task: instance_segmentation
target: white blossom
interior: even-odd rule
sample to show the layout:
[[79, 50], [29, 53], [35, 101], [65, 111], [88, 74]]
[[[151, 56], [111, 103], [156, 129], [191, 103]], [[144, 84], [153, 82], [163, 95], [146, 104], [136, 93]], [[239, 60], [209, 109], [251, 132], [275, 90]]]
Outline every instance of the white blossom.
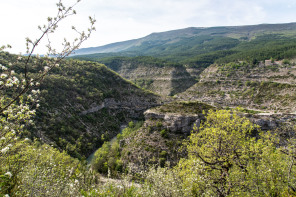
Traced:
[[4, 148], [0, 151], [4, 154], [10, 149], [8, 146]]
[[24, 141], [30, 141], [30, 139], [29, 138], [25, 138]]
[[12, 173], [11, 172], [7, 172], [6, 171], [5, 175], [9, 176], [10, 179], [12, 177]]
[[7, 70], [7, 67], [1, 65], [1, 69], [4, 71]]
[[4, 79], [5, 78], [7, 77], [7, 74], [2, 73], [0, 76], [0, 78]]
[[48, 71], [50, 67], [46, 66], [44, 67], [44, 71]]

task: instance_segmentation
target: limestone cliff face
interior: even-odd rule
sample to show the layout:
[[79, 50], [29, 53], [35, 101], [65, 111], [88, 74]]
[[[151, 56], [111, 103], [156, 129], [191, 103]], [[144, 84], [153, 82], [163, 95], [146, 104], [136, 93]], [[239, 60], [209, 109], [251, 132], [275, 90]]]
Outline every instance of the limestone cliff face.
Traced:
[[254, 66], [243, 63], [231, 63], [226, 65], [212, 65], [206, 69], [201, 73], [199, 82], [182, 93], [178, 94], [177, 98], [184, 100], [199, 101], [215, 105], [236, 107], [241, 106], [246, 108], [272, 112], [293, 113], [296, 111], [296, 98], [295, 94], [296, 90], [296, 67], [288, 65], [277, 65], [267, 66], [263, 64]]
[[114, 110], [118, 111], [117, 112], [117, 113], [121, 112], [125, 112], [127, 117], [130, 119], [138, 119], [143, 117], [143, 113], [148, 109], [159, 105], [155, 98], [151, 97], [131, 97], [133, 96], [119, 100], [117, 100], [113, 98], [107, 98], [103, 100], [104, 101], [99, 104], [93, 103], [88, 109], [84, 110], [79, 114], [84, 115], [85, 115], [98, 112], [99, 111], [103, 109]]
[[114, 65], [110, 66], [111, 70], [112, 69], [124, 78], [129, 80], [144, 88], [163, 96], [172, 95], [179, 93], [184, 91], [196, 83], [195, 79], [189, 73], [184, 66], [180, 65], [177, 66], [148, 64], [141, 62], [135, 62], [124, 60], [126, 61], [119, 61]]
[[145, 118], [146, 121], [144, 126], [148, 126], [150, 125], [150, 121], [153, 120], [160, 121], [162, 125], [161, 124], [162, 129], [166, 129], [170, 132], [178, 133], [179, 132], [188, 134], [192, 131], [194, 126], [195, 126], [199, 127], [200, 125], [201, 119], [204, 119], [204, 116], [202, 114], [198, 115], [199, 114], [193, 115], [185, 115], [173, 113], [158, 113], [154, 111], [150, 110], [148, 110], [144, 112]]
[[296, 120], [296, 115], [294, 114], [260, 114], [256, 115], [246, 115], [252, 122], [260, 126], [260, 128], [264, 131], [279, 129], [286, 124], [289, 124]]
[[[194, 127], [199, 128], [201, 122], [205, 120], [205, 116], [201, 113], [195, 114], [187, 114], [181, 113], [175, 112], [177, 113], [168, 112], [170, 113], [162, 112], [155, 109], [150, 109], [144, 112], [145, 118], [145, 122], [144, 127], [155, 125], [156, 122], [162, 123], [160, 125], [161, 129], [165, 129], [170, 132], [177, 133], [190, 134]], [[241, 116], [245, 116], [247, 118], [252, 122], [257, 125], [259, 125], [261, 130], [266, 131], [270, 130], [274, 130], [282, 127], [283, 125], [291, 123], [296, 120], [296, 115], [294, 114], [252, 114], [240, 113]]]
[[145, 126], [152, 126], [156, 124], [163, 129], [167, 130], [169, 132], [175, 133], [190, 134], [194, 126], [199, 127], [201, 121], [205, 120], [203, 112], [207, 112], [209, 109], [213, 109], [214, 107], [203, 103], [197, 102], [181, 102], [174, 102], [168, 103], [158, 107], [150, 109], [144, 112], [145, 120]]

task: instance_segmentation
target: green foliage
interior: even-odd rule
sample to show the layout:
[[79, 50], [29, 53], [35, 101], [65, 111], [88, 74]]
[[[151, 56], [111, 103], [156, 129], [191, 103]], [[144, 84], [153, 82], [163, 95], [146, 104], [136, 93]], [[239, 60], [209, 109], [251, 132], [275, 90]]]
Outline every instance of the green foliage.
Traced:
[[[48, 141], [50, 141], [54, 146], [67, 151], [70, 155], [78, 158], [82, 158], [89, 155], [94, 149], [102, 145], [104, 141], [115, 136], [118, 133], [120, 124], [130, 119], [129, 109], [123, 109], [119, 110], [106, 107], [92, 111], [93, 105], [100, 106], [107, 100], [117, 102], [124, 102], [131, 97], [141, 100], [146, 100], [155, 104], [157, 96], [141, 89], [129, 82], [124, 80], [118, 75], [111, 71], [103, 65], [91, 62], [82, 62], [75, 60], [70, 60], [64, 61], [60, 60], [59, 67], [52, 68], [51, 73], [44, 78], [41, 85], [34, 83], [34, 92], [38, 92], [38, 94], [30, 94], [21, 98], [15, 106], [29, 104], [41, 106], [36, 109], [36, 115], [34, 119], [35, 125], [30, 126], [30, 132], [26, 132], [26, 136], [30, 138], [36, 137], [40, 138], [40, 131], [44, 132]], [[14, 71], [15, 75], [10, 77], [18, 77], [18, 81], [22, 81], [25, 62], [23, 58], [18, 61], [18, 56], [8, 54], [0, 51], [0, 64], [10, 67], [6, 72]], [[54, 58], [42, 58], [32, 57], [30, 63], [35, 62], [34, 66], [30, 67], [28, 75], [32, 78], [39, 75], [39, 70], [45, 63], [50, 64], [54, 63]], [[12, 96], [5, 98], [5, 103], [9, 103], [8, 101], [12, 99]], [[143, 117], [140, 113], [134, 115], [141, 120]], [[17, 93], [21, 84], [18, 85], [13, 93]], [[8, 60], [16, 63], [9, 66]], [[105, 138], [102, 140], [99, 136], [104, 134]], [[6, 91], [5, 94], [9, 95], [12, 91]], [[1, 97], [2, 102], [1, 106], [5, 104]]]
[[95, 152], [94, 157], [91, 163], [92, 167], [97, 171], [101, 173], [106, 174], [110, 171], [113, 176], [117, 175], [118, 172], [123, 172], [125, 168], [124, 164], [121, 159], [121, 154], [122, 148], [120, 145], [121, 141], [125, 141], [124, 140], [132, 135], [142, 126], [143, 122], [138, 122], [134, 123], [132, 120], [128, 125], [130, 126], [124, 129], [123, 129], [122, 133], [118, 134], [116, 138], [112, 139], [110, 142], [106, 142]]
[[288, 65], [292, 64], [291, 63], [288, 59], [284, 59], [283, 62], [283, 64]]
[[[234, 169], [239, 171], [239, 168], [245, 169], [250, 158], [248, 157], [249, 153], [251, 139], [248, 140], [248, 137], [255, 128], [251, 122], [244, 118], [242, 118], [225, 110], [220, 110], [216, 112], [210, 111], [207, 116], [207, 121], [203, 124], [201, 126], [198, 133], [193, 133], [190, 137], [190, 141], [187, 148], [190, 159], [194, 160], [199, 159], [202, 165], [204, 165], [205, 175], [208, 181], [209, 187], [215, 191], [217, 196], [224, 196], [229, 195], [236, 185], [235, 179], [230, 172]], [[240, 173], [244, 173], [243, 169]], [[235, 180], [232, 183], [232, 178]]]
[[278, 137], [274, 134], [261, 132], [258, 139], [252, 138], [250, 134], [253, 129], [259, 129], [248, 120], [226, 110], [220, 110], [216, 112], [210, 111], [207, 116], [207, 120], [196, 133], [192, 133], [189, 140], [186, 144], [189, 156], [189, 159], [181, 159], [177, 167], [180, 176], [183, 181], [183, 188], [189, 189], [187, 196], [213, 195], [216, 196], [247, 196], [251, 195], [258, 196], [279, 196], [294, 195], [293, 191], [288, 188], [294, 188], [295, 170], [291, 165], [290, 154], [284, 154], [282, 150], [278, 146]]
[[[141, 39], [137, 42], [137, 46], [130, 48], [126, 51], [115, 53], [95, 54], [78, 56], [74, 58], [95, 61], [101, 61], [115, 70], [119, 68], [120, 64], [117, 60], [133, 59], [134, 62], [139, 61], [139, 63], [150, 63], [152, 59], [154, 62], [165, 61], [183, 63], [190, 67], [201, 68], [205, 68], [214, 63], [227, 63], [242, 60], [246, 61], [253, 65], [258, 65], [258, 63], [272, 57], [275, 59], [291, 59], [295, 57], [296, 44], [295, 33], [295, 24], [285, 24], [285, 27], [278, 27], [278, 25], [271, 25], [269, 28], [263, 25], [256, 27], [239, 27], [234, 29], [225, 27], [219, 28], [209, 28], [201, 30], [193, 30], [185, 29], [183, 33], [176, 31], [170, 32], [167, 36], [170, 38], [165, 40], [162, 34], [167, 34], [168, 32], [159, 33], [159, 35], [151, 35], [151, 40], [147, 40], [149, 36], [143, 42]], [[154, 66], [159, 66], [156, 62]], [[152, 58], [160, 58], [155, 60]]]
[[156, 123], [156, 127], [158, 127], [160, 129], [163, 125], [161, 121], [157, 121]]
[[168, 131], [165, 129], [164, 129], [160, 131], [160, 135], [165, 138], [168, 138]]
[[232, 49], [238, 52], [228, 56], [226, 56], [221, 58], [216, 61], [218, 63], [233, 62], [239, 60], [244, 60], [250, 63], [254, 62], [254, 60], [259, 61], [263, 61], [269, 59], [272, 57], [275, 59], [290, 59], [295, 57], [296, 44], [296, 39], [294, 38], [287, 37], [283, 35], [269, 34], [270, 35], [259, 36], [252, 40], [248, 42], [244, 42]]
[[178, 102], [173, 102], [157, 107], [153, 109], [162, 113], [171, 113], [188, 114], [200, 114], [204, 111], [207, 111], [214, 108], [214, 107], [204, 103], [198, 102], [194, 102], [176, 101]]
[[42, 145], [39, 141], [32, 142], [27, 139], [23, 140], [18, 140], [5, 155], [1, 155], [0, 168], [0, 180], [1, 187], [0, 194], [9, 194], [12, 196], [26, 196], [30, 195], [35, 196], [56, 196], [60, 195], [65, 196], [71, 196], [80, 192], [81, 189], [88, 191], [91, 185], [93, 185], [97, 178], [96, 176], [86, 169], [84, 164], [76, 159], [72, 158], [64, 152], [62, 153], [48, 145], [44, 144]]
[[129, 129], [130, 128], [134, 128], [135, 125], [133, 121], [130, 121], [128, 124]]
[[[188, 140], [184, 145], [188, 152], [188, 157], [182, 158], [176, 167], [172, 168], [164, 167], [152, 167], [147, 171], [140, 172], [146, 181], [134, 191], [133, 196], [295, 196], [294, 190], [296, 182], [296, 172], [294, 164], [295, 150], [295, 130], [283, 131], [286, 136], [288, 131], [291, 135], [279, 144], [279, 139], [276, 134], [269, 132], [260, 132], [256, 139], [250, 136], [251, 132], [258, 127], [245, 118], [239, 116], [234, 112], [223, 110], [214, 111], [210, 110], [207, 116], [207, 120], [203, 123], [198, 131], [192, 133]], [[165, 159], [168, 155], [167, 151], [162, 151], [158, 161], [160, 166], [165, 166]]]

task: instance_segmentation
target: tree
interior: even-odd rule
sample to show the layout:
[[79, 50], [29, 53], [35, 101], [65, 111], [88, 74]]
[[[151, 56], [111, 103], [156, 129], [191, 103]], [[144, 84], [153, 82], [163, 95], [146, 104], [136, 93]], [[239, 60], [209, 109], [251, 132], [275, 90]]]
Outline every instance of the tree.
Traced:
[[[203, 195], [212, 196], [294, 196], [296, 192], [295, 181], [296, 174], [294, 166], [295, 156], [295, 131], [283, 132], [284, 134], [293, 133], [293, 135], [282, 139], [276, 133], [260, 131], [258, 127], [245, 118], [240, 116], [235, 112], [224, 110], [209, 111], [206, 121], [202, 124], [200, 128], [195, 128], [188, 141], [185, 145], [188, 152], [188, 158], [181, 159], [177, 167], [179, 174], [182, 178], [183, 186], [188, 194], [187, 196], [201, 196]], [[252, 137], [253, 131], [257, 132], [256, 137]]]
[[[94, 29], [95, 19], [89, 16], [90, 22], [90, 26], [87, 31], [78, 32], [74, 26], [72, 28], [79, 36], [71, 42], [64, 38], [63, 49], [58, 53], [51, 45], [50, 39], [48, 39], [47, 50], [48, 48], [47, 56], [43, 58], [33, 55], [38, 45], [42, 39], [49, 38], [49, 35], [54, 33], [57, 28], [59, 23], [70, 16], [76, 13], [74, 6], [81, 1], [78, 0], [74, 5], [67, 7], [59, 0], [57, 7], [58, 11], [56, 17], [48, 17], [47, 24], [37, 27], [41, 32], [40, 37], [33, 42], [30, 38], [26, 38], [27, 52], [28, 56], [19, 56], [14, 59], [4, 60], [0, 62], [0, 150], [0, 195], [10, 194], [18, 182], [17, 177], [21, 176], [22, 170], [21, 166], [29, 162], [30, 158], [23, 159], [19, 156], [19, 151], [26, 147], [24, 140], [19, 138], [27, 125], [32, 123], [31, 119], [35, 113], [35, 109], [38, 108], [38, 98], [39, 92], [38, 87], [50, 70], [58, 66], [61, 61], [79, 47], [85, 40], [89, 38]], [[29, 69], [39, 69], [38, 74], [30, 74]], [[0, 47], [0, 53], [4, 53], [3, 51], [10, 45]], [[41, 60], [42, 64], [38, 64]], [[13, 69], [19, 69], [18, 71]]]
[[254, 139], [250, 137], [252, 131], [258, 128], [258, 127], [254, 125], [247, 119], [229, 111], [225, 110], [214, 111], [210, 110], [207, 116], [207, 120], [203, 123], [199, 129], [195, 128], [189, 139], [187, 147], [189, 158], [192, 162], [197, 163], [201, 166], [203, 173], [203, 178], [206, 179], [205, 184], [214, 191], [215, 194], [219, 196], [226, 196], [238, 188], [242, 188], [237, 179], [237, 175], [243, 175], [246, 171], [250, 153], [250, 147], [254, 143]]

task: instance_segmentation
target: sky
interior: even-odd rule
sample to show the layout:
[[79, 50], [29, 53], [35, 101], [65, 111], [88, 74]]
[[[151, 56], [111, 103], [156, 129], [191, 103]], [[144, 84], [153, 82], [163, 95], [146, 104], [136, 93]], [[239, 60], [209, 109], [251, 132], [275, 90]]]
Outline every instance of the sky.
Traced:
[[[296, 0], [82, 0], [76, 6], [77, 15], [71, 16], [60, 23], [58, 30], [55, 34], [50, 37], [51, 41], [55, 44], [56, 48], [60, 50], [60, 44], [64, 38], [73, 39], [77, 36], [71, 29], [71, 25], [80, 30], [84, 30], [89, 27], [88, 16], [96, 17], [96, 30], [86, 42], [80, 48], [94, 47], [121, 41], [129, 40], [143, 37], [155, 32], [160, 32], [191, 27], [233, 26], [242, 25], [250, 25], [266, 23], [283, 23], [296, 22]], [[0, 46], [9, 44], [13, 47], [9, 51], [13, 53], [26, 53], [25, 38], [28, 37], [35, 41], [41, 34], [37, 27], [46, 23], [47, 17], [56, 15], [57, 11], [56, 4], [59, 0], [0, 0]], [[46, 53], [45, 44], [43, 41], [34, 53], [42, 54]], [[64, 4], [69, 6], [76, 2], [73, 0], [63, 0]]]

